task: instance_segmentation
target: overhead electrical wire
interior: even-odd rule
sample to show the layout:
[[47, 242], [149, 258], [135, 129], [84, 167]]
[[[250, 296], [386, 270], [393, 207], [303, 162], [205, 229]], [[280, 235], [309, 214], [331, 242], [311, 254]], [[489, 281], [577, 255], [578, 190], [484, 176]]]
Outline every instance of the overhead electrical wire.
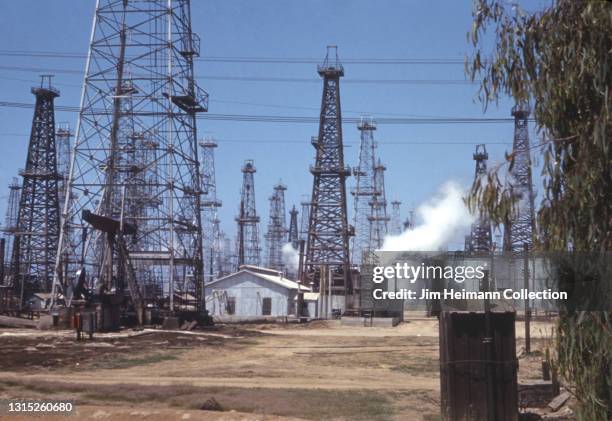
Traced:
[[[410, 117], [380, 117], [376, 119], [377, 124], [479, 124], [514, 123], [514, 118], [502, 118], [480, 117], [475, 118], [465, 117], [446, 117], [432, 118]], [[314, 124], [319, 122], [319, 117], [311, 116], [292, 116], [270, 115], [234, 114], [199, 113], [198, 118], [203, 120], [226, 121], [253, 122], [282, 123], [295, 123]], [[35, 105], [27, 103], [0, 101], [0, 107], [13, 108], [32, 109]], [[79, 112], [79, 107], [58, 105], [54, 108], [58, 111], [71, 112]], [[362, 120], [358, 117], [343, 117], [343, 123], [358, 123]], [[143, 112], [136, 112], [132, 115], [147, 117], [157, 115], [157, 113]], [[111, 115], [110, 111], [101, 109], [97, 109], [93, 111], [101, 115], [106, 114]]]
[[[472, 81], [459, 79], [357, 79], [352, 79], [348, 78], [342, 83], [357, 84], [379, 84], [402, 85], [466, 85], [475, 84]], [[321, 83], [320, 79], [314, 78], [276, 77], [242, 76], [214, 75], [197, 77], [200, 80], [234, 81], [241, 82], [269, 82], [292, 83]], [[0, 70], [20, 72], [26, 72], [50, 74], [69, 74], [82, 75], [84, 71], [71, 69], [49, 68], [18, 66], [9, 66], [1, 65]], [[133, 77], [141, 77], [142, 75], [133, 74]]]
[[[465, 59], [437, 58], [405, 58], [397, 57], [395, 58], [343, 58], [342, 62], [348, 64], [370, 64], [399, 65], [403, 64], [410, 65], [414, 64], [419, 65], [464, 65]], [[204, 57], [196, 58], [196, 61], [233, 63], [268, 63], [291, 64], [320, 64], [321, 58], [278, 57], [234, 56], [208, 56]], [[0, 50], [0, 56], [16, 57], [49, 58], [87, 59], [87, 55], [82, 53], [68, 52], [32, 51], [22, 50]]]
[[[513, 142], [489, 141], [419, 141], [396, 141], [378, 140], [377, 144], [384, 145], [428, 145], [463, 146], [467, 145], [471, 146], [479, 144], [494, 145], [511, 145]], [[299, 145], [310, 144], [310, 139], [300, 140], [278, 139], [233, 139], [215, 138], [215, 141], [222, 143], [237, 143], [260, 144], [292, 144]], [[31, 135], [24, 133], [0, 132], [0, 137], [28, 137]], [[353, 145], [357, 145], [361, 142], [358, 140], [347, 140], [343, 143]]]

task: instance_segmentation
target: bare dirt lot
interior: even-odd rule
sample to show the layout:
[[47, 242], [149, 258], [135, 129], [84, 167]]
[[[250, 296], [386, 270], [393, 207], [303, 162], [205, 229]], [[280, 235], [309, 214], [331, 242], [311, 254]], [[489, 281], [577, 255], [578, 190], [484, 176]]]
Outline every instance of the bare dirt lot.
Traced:
[[[439, 420], [439, 380], [437, 319], [411, 321], [392, 328], [345, 327], [336, 322], [314, 322], [303, 325], [257, 325], [223, 326], [214, 331], [184, 332], [146, 330], [97, 335], [93, 340], [75, 341], [72, 332], [49, 332], [28, 330], [0, 329], [0, 399], [23, 398], [71, 399], [76, 402], [79, 419], [129, 419], [166, 420], [177, 419], [227, 420], [268, 420], [289, 419], [328, 420]], [[522, 325], [517, 325], [517, 354], [521, 355], [519, 378], [539, 378], [540, 357], [537, 352], [527, 357], [522, 354]], [[532, 323], [533, 349], [538, 350], [547, 345], [551, 325], [543, 323]]]

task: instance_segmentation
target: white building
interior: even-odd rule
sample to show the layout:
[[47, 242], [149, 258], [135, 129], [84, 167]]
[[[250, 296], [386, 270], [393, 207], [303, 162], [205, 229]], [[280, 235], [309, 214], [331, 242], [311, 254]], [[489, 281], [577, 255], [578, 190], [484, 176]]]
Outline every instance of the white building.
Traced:
[[[283, 276], [281, 272], [244, 264], [238, 272], [220, 278], [205, 285], [206, 307], [210, 315], [219, 321], [238, 321], [264, 319], [271, 319], [295, 315], [298, 287], [298, 283]], [[299, 285], [300, 291], [305, 293], [310, 292], [310, 288]]]

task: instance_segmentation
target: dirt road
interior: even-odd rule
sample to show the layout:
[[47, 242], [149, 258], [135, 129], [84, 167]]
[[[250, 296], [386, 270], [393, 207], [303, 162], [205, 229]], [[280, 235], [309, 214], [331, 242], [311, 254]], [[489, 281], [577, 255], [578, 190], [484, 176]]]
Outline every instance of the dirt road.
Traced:
[[[245, 419], [326, 419], [349, 420], [434, 420], [439, 418], [439, 378], [437, 324], [436, 320], [417, 320], [392, 328], [345, 327], [336, 322], [316, 322], [309, 325], [251, 325], [227, 327], [214, 332], [184, 332], [146, 331], [99, 335], [92, 341], [75, 342], [70, 333], [26, 331], [0, 331], [0, 349], [3, 353], [0, 376], [0, 398], [31, 398], [74, 399], [80, 409], [80, 419]], [[532, 330], [534, 337], [549, 327], [534, 324]], [[538, 360], [522, 363], [528, 372], [537, 366]]]

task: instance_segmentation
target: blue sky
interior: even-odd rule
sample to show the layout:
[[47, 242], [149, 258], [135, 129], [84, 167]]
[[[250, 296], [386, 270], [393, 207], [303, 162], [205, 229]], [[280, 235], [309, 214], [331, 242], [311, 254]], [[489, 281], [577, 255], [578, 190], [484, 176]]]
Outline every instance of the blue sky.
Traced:
[[[465, 34], [471, 27], [471, 1], [323, 0], [193, 0], [192, 5], [193, 28], [202, 38], [202, 56], [309, 58], [324, 59], [326, 44], [338, 44], [340, 59], [439, 59], [462, 60], [470, 50]], [[513, 128], [511, 123], [493, 124], [379, 125], [375, 136], [379, 143], [378, 154], [387, 167], [386, 182], [388, 200], [401, 199], [403, 213], [432, 196], [444, 182], [452, 179], [468, 186], [473, 176], [474, 166], [472, 155], [476, 143], [486, 143], [491, 163], [503, 160], [504, 152], [511, 147]], [[314, 152], [309, 139], [319, 131], [317, 124], [199, 121], [199, 136], [213, 135], [220, 143], [216, 155], [218, 194], [224, 205], [220, 214], [223, 229], [233, 236], [236, 230], [233, 218], [237, 212], [241, 179], [240, 167], [245, 159], [254, 159], [257, 170], [255, 181], [258, 211], [262, 217], [261, 231], [265, 231], [271, 187], [280, 179], [289, 187], [286, 193], [288, 209], [311, 191], [313, 181], [307, 167], [313, 163]], [[341, 82], [343, 116], [356, 117], [366, 113], [375, 117], [483, 117], [483, 109], [476, 99], [476, 86], [468, 84], [434, 84], [424, 85], [357, 82], [361, 80], [423, 79], [428, 80], [465, 80], [463, 64], [402, 64], [398, 65], [345, 63], [345, 76]], [[258, 63], [236, 63], [197, 61], [195, 70], [200, 86], [210, 93], [210, 113], [300, 116], [319, 116], [322, 81], [278, 82], [219, 80], [214, 76], [267, 77], [318, 79], [316, 64]], [[84, 55], [87, 51], [94, 7], [94, 0], [22, 0], [17, 2], [3, 1], [0, 17], [0, 50], [70, 52]], [[78, 106], [85, 62], [83, 58], [56, 58], [12, 57], [0, 54], [0, 101], [34, 103], [29, 88], [37, 82], [40, 71], [13, 70], [9, 67], [60, 69], [71, 72], [44, 71], [57, 74], [54, 80], [61, 93], [56, 105]], [[0, 217], [3, 221], [9, 181], [24, 164], [32, 113], [31, 109], [0, 107], [0, 142], [2, 149], [0, 172]], [[359, 132], [353, 124], [344, 124], [346, 164], [357, 165]], [[511, 100], [502, 99], [497, 107], [489, 107], [486, 117], [510, 117]], [[76, 126], [76, 113], [57, 112], [55, 120]]]

